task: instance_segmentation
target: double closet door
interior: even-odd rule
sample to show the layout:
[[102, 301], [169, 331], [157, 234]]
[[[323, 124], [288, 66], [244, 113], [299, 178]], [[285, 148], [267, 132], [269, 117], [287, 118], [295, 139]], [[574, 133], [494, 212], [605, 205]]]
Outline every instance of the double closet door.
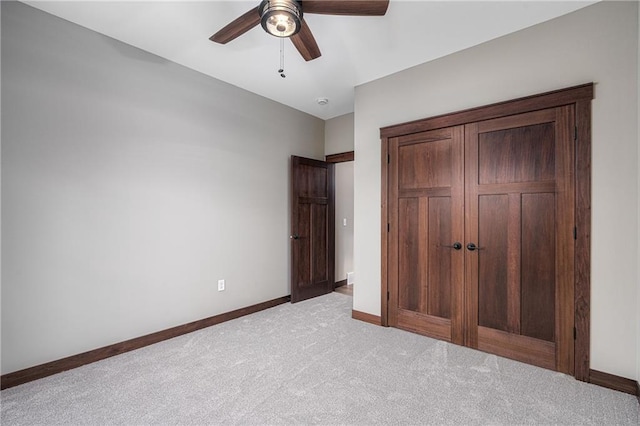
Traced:
[[574, 311], [574, 205], [575, 201], [574, 150], [574, 105], [568, 105], [390, 138], [388, 142], [388, 171], [387, 320], [389, 325], [573, 375]]

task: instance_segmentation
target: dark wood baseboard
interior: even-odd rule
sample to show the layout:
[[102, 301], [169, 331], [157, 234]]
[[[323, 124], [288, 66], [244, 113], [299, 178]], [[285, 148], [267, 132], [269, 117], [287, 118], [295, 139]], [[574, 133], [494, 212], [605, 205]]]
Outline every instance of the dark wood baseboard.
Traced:
[[62, 372], [153, 344], [189, 333], [234, 319], [264, 310], [290, 301], [289, 295], [210, 317], [157, 332], [104, 347], [43, 364], [0, 376], [1, 389], [5, 389]]
[[381, 325], [381, 317], [367, 313], [355, 310], [352, 310], [352, 318], [358, 320], [362, 321], [376, 325]]
[[638, 384], [634, 380], [611, 374], [591, 369], [589, 371], [589, 382], [600, 386], [626, 393], [639, 396]]
[[640, 405], [640, 381], [638, 382], [636, 382], [636, 387], [637, 387], [636, 391], [636, 395], [639, 403]]
[[334, 288], [336, 288], [347, 285], [347, 279], [345, 279], [334, 283]]

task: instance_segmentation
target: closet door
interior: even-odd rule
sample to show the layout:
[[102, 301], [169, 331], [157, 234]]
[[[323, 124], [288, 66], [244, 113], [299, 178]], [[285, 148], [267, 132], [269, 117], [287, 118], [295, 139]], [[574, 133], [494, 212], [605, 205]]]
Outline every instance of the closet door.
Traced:
[[573, 374], [573, 363], [574, 179], [574, 107], [565, 106], [465, 125], [466, 187], [465, 249], [467, 318], [464, 342], [467, 346], [554, 370]]
[[464, 126], [457, 126], [392, 139], [390, 143], [389, 166], [389, 325], [416, 332], [440, 339], [463, 344], [463, 311], [464, 251], [463, 247], [464, 217]]

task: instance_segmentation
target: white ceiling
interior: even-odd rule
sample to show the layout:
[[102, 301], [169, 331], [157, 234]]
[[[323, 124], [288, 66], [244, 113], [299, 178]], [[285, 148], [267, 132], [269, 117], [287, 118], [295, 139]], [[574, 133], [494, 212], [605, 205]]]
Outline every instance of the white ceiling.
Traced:
[[[305, 18], [323, 54], [320, 58], [305, 63], [289, 40], [285, 40], [285, 79], [276, 72], [280, 65], [280, 40], [267, 34], [259, 25], [225, 46], [208, 41], [210, 36], [234, 19], [259, 4], [260, 0], [206, 1], [23, 1], [32, 6], [190, 68], [323, 119], [328, 119], [353, 111], [354, 87], [359, 85], [585, 7], [596, 1], [463, 1], [391, 0], [387, 13], [384, 17], [353, 17], [306, 14]], [[322, 106], [315, 101], [319, 98], [329, 98], [329, 104]]]

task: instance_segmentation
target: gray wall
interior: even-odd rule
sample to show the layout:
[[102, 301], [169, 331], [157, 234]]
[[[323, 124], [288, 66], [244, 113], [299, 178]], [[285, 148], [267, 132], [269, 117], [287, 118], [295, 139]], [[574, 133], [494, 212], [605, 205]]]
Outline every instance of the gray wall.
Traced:
[[[636, 310], [637, 318], [636, 322], [637, 328], [637, 350], [636, 354], [637, 366], [637, 370], [636, 379], [638, 383], [638, 387], [640, 390], [640, 266], [639, 266], [637, 282], [637, 306]], [[638, 105], [638, 112], [640, 115], [640, 28], [638, 34], [638, 66], [637, 70], [638, 74], [637, 81], [638, 79], [638, 99], [637, 97]], [[640, 188], [640, 120], [638, 120], [638, 134], [637, 132], [638, 140], [638, 166], [639, 170], [638, 175], [638, 188]], [[640, 247], [640, 195], [638, 198], [638, 237], [639, 245]], [[637, 264], [640, 265], [640, 248], [639, 247]], [[638, 9], [638, 22], [640, 22], [640, 6]]]
[[354, 114], [350, 113], [330, 119], [325, 122], [325, 155], [329, 155], [334, 154], [352, 151], [354, 150]]
[[[16, 2], [2, 2], [2, 374], [289, 294], [289, 158], [291, 154], [323, 159], [324, 121], [195, 72]], [[217, 292], [217, 279], [226, 279], [227, 291]]]
[[354, 262], [353, 261], [354, 254], [353, 243], [354, 181], [354, 162], [335, 163], [335, 227], [336, 231], [335, 248], [335, 282], [347, 279], [347, 274], [353, 271]]
[[380, 153], [379, 128], [385, 126], [590, 82], [596, 83], [593, 105], [592, 278], [591, 368], [631, 378], [638, 374], [638, 275], [638, 200], [639, 196], [638, 117], [638, 2], [601, 2], [559, 18], [358, 87], [355, 93], [355, 148], [357, 159], [355, 166], [355, 264], [358, 285], [354, 292], [354, 310], [380, 315]]

